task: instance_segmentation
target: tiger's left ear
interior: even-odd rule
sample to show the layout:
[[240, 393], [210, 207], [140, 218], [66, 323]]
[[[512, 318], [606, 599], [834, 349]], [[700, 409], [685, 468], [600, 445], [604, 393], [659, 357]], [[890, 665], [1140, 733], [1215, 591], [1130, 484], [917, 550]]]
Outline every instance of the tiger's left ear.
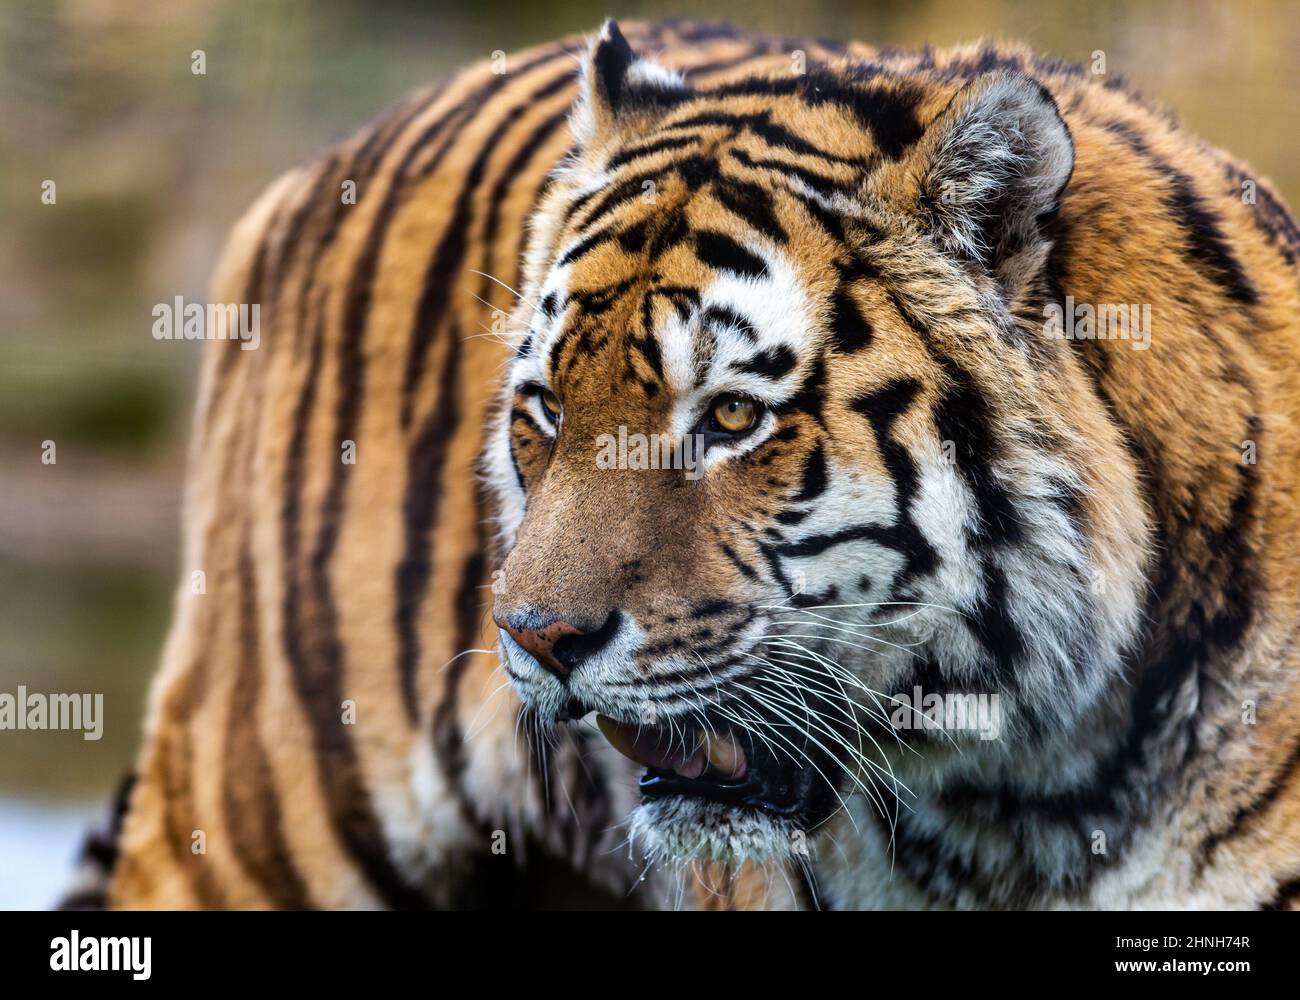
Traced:
[[681, 76], [650, 60], [638, 58], [612, 18], [605, 21], [598, 35], [591, 43], [582, 68], [581, 92], [572, 116], [572, 126], [576, 139], [584, 147], [599, 138], [626, 130], [649, 114], [657, 113], [688, 98], [692, 92]]
[[1040, 83], [1020, 75], [995, 75], [978, 78], [959, 91], [925, 133], [906, 162], [907, 172], [915, 181], [916, 208], [934, 239], [951, 254], [980, 263], [996, 274], [1025, 248], [1045, 245], [1043, 223], [1055, 212], [1074, 165], [1074, 142], [1053, 98]]

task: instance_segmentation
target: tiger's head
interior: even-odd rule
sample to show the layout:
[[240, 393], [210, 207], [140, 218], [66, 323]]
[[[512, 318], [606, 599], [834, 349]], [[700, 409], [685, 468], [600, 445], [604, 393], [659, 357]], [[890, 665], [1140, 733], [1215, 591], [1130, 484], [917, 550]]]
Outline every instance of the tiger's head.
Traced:
[[[572, 155], [556, 174], [534, 220], [513, 358], [486, 460], [504, 544], [493, 595], [503, 663], [527, 710], [549, 721], [596, 714], [609, 742], [646, 767], [632, 831], [650, 854], [682, 860], [764, 858], [796, 852], [850, 795], [890, 807], [904, 769], [932, 776], [1031, 756], [1034, 743], [1061, 739], [1101, 703], [1136, 627], [1148, 538], [1133, 464], [1064, 342], [1042, 335], [1053, 217], [1073, 169], [1073, 140], [1049, 93], [1027, 77], [996, 75], [944, 84], [847, 65], [699, 88], [635, 53], [610, 21], [587, 54]], [[998, 736], [898, 726], [898, 706], [915, 691], [998, 696]]]

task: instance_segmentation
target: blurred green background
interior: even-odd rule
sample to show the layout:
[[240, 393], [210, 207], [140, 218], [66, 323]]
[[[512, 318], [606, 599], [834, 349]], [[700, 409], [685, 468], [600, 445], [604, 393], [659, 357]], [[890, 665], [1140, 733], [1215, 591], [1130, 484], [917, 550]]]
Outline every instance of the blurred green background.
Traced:
[[[0, 0], [0, 502], [0, 689], [104, 693], [105, 737], [95, 744], [74, 733], [0, 733], [0, 906], [41, 905], [53, 897], [80, 828], [136, 751], [145, 693], [166, 626], [177, 547], [180, 475], [199, 344], [152, 340], [150, 308], [179, 295], [203, 301], [207, 276], [228, 226], [265, 183], [412, 89], [472, 61], [569, 32], [593, 30], [607, 13], [626, 19], [693, 15], [776, 33], [907, 46], [951, 43], [985, 36], [1022, 39], [1042, 51], [1083, 63], [1103, 49], [1109, 69], [1173, 108], [1191, 130], [1247, 160], [1276, 183], [1292, 206], [1300, 202], [1295, 113], [1300, 95], [1300, 18], [1295, 0], [1052, 3], [1041, 0], [780, 0], [685, 2], [400, 2], [396, 0], [156, 0]], [[45, 440], [57, 442], [57, 465], [40, 463]], [[191, 53], [204, 50], [207, 75], [191, 73]], [[56, 182], [56, 204], [41, 203], [45, 180]]]

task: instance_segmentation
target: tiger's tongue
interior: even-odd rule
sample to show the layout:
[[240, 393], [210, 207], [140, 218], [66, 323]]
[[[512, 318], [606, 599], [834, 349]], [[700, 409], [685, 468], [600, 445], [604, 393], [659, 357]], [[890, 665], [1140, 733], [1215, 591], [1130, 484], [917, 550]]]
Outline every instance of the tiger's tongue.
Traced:
[[617, 721], [602, 715], [597, 715], [598, 726], [611, 745], [623, 755], [644, 766], [665, 771], [671, 771], [686, 779], [698, 779], [710, 765], [728, 779], [742, 779], [747, 768], [743, 752], [729, 735], [710, 738], [699, 736], [693, 746], [689, 737], [685, 740], [653, 727], [642, 727]]

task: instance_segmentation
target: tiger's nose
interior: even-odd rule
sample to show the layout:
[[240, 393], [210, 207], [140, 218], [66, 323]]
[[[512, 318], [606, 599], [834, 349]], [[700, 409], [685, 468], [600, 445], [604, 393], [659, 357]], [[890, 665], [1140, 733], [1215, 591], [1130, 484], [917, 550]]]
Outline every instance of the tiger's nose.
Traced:
[[598, 628], [586, 630], [568, 620], [545, 616], [534, 611], [523, 611], [494, 616], [495, 623], [546, 669], [561, 680], [566, 680], [571, 672], [579, 667], [582, 662], [606, 646], [618, 630], [621, 618], [619, 611], [612, 611]]

